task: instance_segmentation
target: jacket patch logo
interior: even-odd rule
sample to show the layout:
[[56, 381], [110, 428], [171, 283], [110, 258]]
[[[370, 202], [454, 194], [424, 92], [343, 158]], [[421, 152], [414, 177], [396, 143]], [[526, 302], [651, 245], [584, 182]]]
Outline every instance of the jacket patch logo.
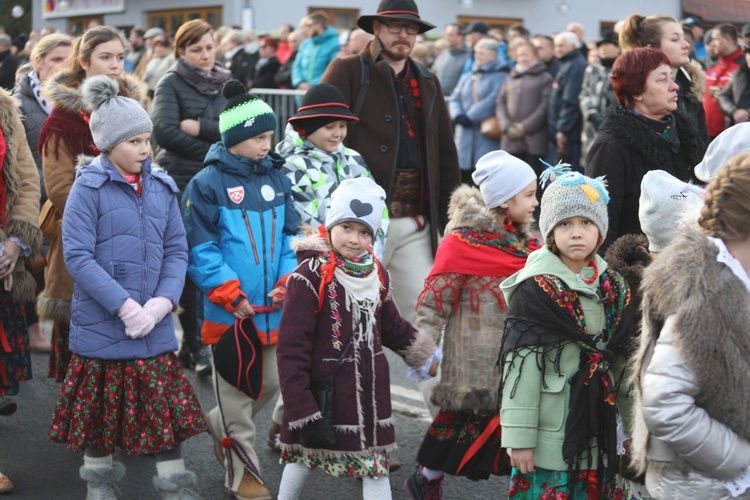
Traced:
[[228, 188], [227, 191], [229, 197], [235, 204], [239, 204], [243, 201], [244, 197], [244, 186], [237, 186], [239, 187]]
[[262, 186], [261, 190], [261, 194], [264, 200], [268, 202], [272, 201], [275, 199], [276, 195], [275, 191], [271, 186], [266, 184]]
[[244, 123], [244, 127], [250, 127], [254, 124], [255, 118], [254, 116], [253, 118], [251, 118]]

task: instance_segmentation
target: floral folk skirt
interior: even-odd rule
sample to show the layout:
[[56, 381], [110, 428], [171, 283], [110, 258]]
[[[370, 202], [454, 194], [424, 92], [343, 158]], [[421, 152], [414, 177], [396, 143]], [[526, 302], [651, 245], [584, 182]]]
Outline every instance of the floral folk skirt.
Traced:
[[[417, 460], [419, 464], [430, 469], [453, 475], [464, 476], [473, 480], [488, 479], [490, 475], [510, 475], [510, 461], [506, 451], [501, 446], [501, 427], [495, 413], [477, 413], [465, 411], [456, 411], [440, 410], [429, 427], [419, 450]], [[465, 462], [459, 471], [462, 462]]]
[[577, 473], [570, 473], [566, 471], [558, 471], [543, 469], [536, 466], [534, 474], [521, 474], [514, 466], [511, 473], [511, 479], [508, 497], [521, 500], [599, 500], [597, 473], [592, 470], [584, 471]]
[[9, 293], [0, 289], [0, 396], [11, 395], [17, 395], [19, 388], [19, 382], [31, 379], [31, 360], [25, 311], [23, 304], [12, 300]]
[[381, 476], [388, 476], [390, 463], [390, 452], [383, 450], [367, 450], [356, 456], [333, 456], [324, 451], [310, 450], [282, 450], [280, 464], [295, 463], [302, 463], [312, 470], [319, 469], [328, 474], [335, 477], [366, 477], [377, 478]]
[[72, 355], [67, 375], [61, 388], [48, 436], [51, 441], [67, 445], [69, 450], [79, 452], [92, 446], [110, 455], [118, 447], [129, 454], [136, 455], [154, 454], [172, 449], [181, 442], [206, 430], [206, 425], [198, 400], [175, 354], [170, 352], [150, 358], [137, 360], [101, 360]]
[[51, 339], [51, 347], [49, 359], [48, 373], [48, 377], [54, 378], [55, 382], [62, 382], [66, 375], [71, 358], [71, 353], [69, 349], [69, 323], [60, 323], [56, 321], [53, 324]]

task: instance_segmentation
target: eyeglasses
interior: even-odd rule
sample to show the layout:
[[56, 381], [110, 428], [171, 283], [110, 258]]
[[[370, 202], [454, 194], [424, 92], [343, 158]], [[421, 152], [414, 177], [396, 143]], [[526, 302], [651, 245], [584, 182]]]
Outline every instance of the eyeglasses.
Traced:
[[411, 35], [415, 35], [419, 33], [419, 25], [415, 24], [388, 23], [381, 21], [379, 22], [386, 26], [390, 34], [397, 34], [401, 33], [402, 29], [405, 29], [407, 34]]

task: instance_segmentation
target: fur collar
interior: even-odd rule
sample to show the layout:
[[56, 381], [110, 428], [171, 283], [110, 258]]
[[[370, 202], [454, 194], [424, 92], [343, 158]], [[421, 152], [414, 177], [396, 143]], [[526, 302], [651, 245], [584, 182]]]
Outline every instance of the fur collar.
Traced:
[[[449, 234], [453, 229], [463, 227], [469, 227], [476, 230], [502, 234], [506, 233], [490, 209], [485, 204], [482, 198], [480, 190], [476, 187], [465, 185], [460, 185], [453, 193], [450, 200], [448, 210], [449, 221], [446, 227], [445, 234]], [[526, 233], [527, 225], [521, 225], [519, 228], [522, 234]]]
[[608, 267], [618, 272], [629, 284], [631, 291], [631, 300], [633, 308], [638, 318], [640, 310], [641, 295], [640, 291], [643, 274], [646, 268], [653, 260], [649, 252], [649, 243], [647, 237], [642, 234], [627, 234], [620, 237], [608, 248], [604, 257]]
[[316, 254], [330, 252], [331, 248], [327, 240], [322, 237], [317, 229], [305, 224], [302, 230], [302, 236], [293, 239], [290, 244], [292, 250], [299, 255], [300, 254]]
[[[677, 75], [677, 80], [684, 80], [688, 87], [686, 95], [687, 98], [695, 102], [702, 102], [705, 90], [706, 78], [705, 72], [699, 62], [693, 60], [679, 69]], [[682, 85], [682, 82], [678, 82]]]
[[[54, 106], [58, 106], [70, 111], [79, 108], [85, 110], [88, 114], [92, 111], [89, 107], [85, 105], [80, 92], [81, 82], [73, 71], [65, 70], [57, 73], [47, 80], [44, 86], [44, 91], [52, 102]], [[145, 109], [147, 103], [147, 91], [143, 84], [136, 78], [124, 72], [118, 79], [120, 88], [119, 95], [129, 97], [140, 102]]]
[[[675, 315], [675, 344], [686, 364], [694, 374], [698, 385], [701, 389], [695, 401], [714, 419], [726, 425], [740, 436], [750, 440], [750, 313], [750, 298], [744, 285], [727, 266], [716, 261], [718, 250], [702, 233], [687, 228], [645, 271], [643, 282], [643, 328], [640, 348], [635, 360], [633, 375], [637, 384], [645, 361], [666, 319], [670, 316]], [[646, 458], [637, 455], [636, 459], [644, 462]]]
[[673, 114], [680, 142], [680, 154], [675, 155], [662, 139], [624, 107], [620, 105], [613, 105], [606, 111], [607, 115], [602, 124], [599, 135], [612, 134], [622, 139], [630, 150], [638, 154], [650, 165], [655, 165], [679, 177], [689, 171], [692, 178], [692, 167], [701, 161], [703, 154], [703, 142], [694, 128], [691, 124], [690, 119], [684, 112], [678, 109]]

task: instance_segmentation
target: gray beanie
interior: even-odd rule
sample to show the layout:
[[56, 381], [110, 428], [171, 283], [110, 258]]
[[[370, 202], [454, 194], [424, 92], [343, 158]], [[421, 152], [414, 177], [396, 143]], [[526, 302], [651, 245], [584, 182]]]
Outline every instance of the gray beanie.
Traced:
[[145, 132], [152, 132], [153, 125], [148, 115], [139, 102], [130, 98], [118, 96], [119, 86], [118, 81], [105, 75], [98, 75], [85, 79], [81, 91], [85, 103], [92, 111], [89, 124], [94, 142], [97, 148], [103, 152], [109, 152], [118, 144], [130, 138]]
[[502, 150], [498, 150], [489, 153], [480, 158], [472, 175], [473, 180], [478, 186], [485, 204], [489, 209], [494, 208], [511, 199], [537, 178], [532, 168], [525, 162]]
[[608, 229], [608, 218], [607, 205], [609, 201], [609, 195], [602, 177], [593, 179], [577, 172], [570, 171], [569, 165], [560, 163], [555, 167], [549, 167], [542, 174], [540, 184], [544, 185], [548, 180], [552, 182], [546, 189], [542, 197], [539, 225], [543, 238], [546, 240], [560, 221], [575, 216], [585, 217], [591, 220], [597, 226], [602, 237], [606, 237]]
[[384, 190], [370, 178], [362, 177], [351, 179], [346, 179], [336, 188], [331, 196], [331, 204], [325, 220], [325, 226], [329, 231], [333, 226], [350, 221], [358, 222], [364, 225], [375, 235], [380, 228], [386, 207], [385, 202], [386, 195]]
[[677, 233], [677, 230], [684, 221], [686, 214], [695, 214], [696, 223], [698, 213], [704, 202], [699, 194], [702, 190], [697, 186], [688, 184], [661, 170], [654, 170], [646, 173], [641, 182], [641, 193], [639, 201], [639, 218], [642, 229], [649, 241], [649, 249], [653, 252], [660, 252], [671, 243]]
[[695, 176], [704, 183], [708, 183], [723, 166], [732, 158], [740, 154], [750, 152], [750, 122], [743, 122], [732, 126], [726, 129], [713, 140], [708, 147], [702, 160], [694, 169]]

